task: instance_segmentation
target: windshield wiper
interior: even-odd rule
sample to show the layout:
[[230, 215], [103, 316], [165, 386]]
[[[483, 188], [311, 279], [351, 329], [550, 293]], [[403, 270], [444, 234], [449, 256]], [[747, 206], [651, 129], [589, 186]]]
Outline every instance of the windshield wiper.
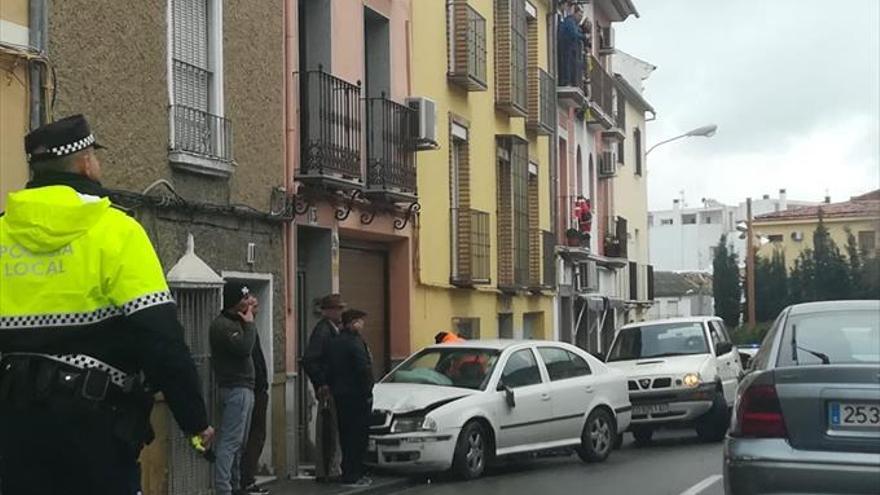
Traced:
[[797, 366], [799, 366], [798, 354], [798, 350], [806, 352], [821, 360], [822, 365], [830, 365], [830, 359], [827, 354], [809, 349], [798, 345], [797, 340], [797, 326], [792, 324], [792, 335], [791, 342], [793, 363]]

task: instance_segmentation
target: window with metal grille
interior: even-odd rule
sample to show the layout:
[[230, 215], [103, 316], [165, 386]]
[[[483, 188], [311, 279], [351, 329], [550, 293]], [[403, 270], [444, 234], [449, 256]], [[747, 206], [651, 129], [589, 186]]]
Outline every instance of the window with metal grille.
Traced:
[[528, 63], [527, 18], [524, 0], [495, 0], [495, 63], [496, 101], [499, 108], [511, 115], [523, 117], [528, 114], [528, 97], [527, 93]]
[[527, 39], [527, 22], [524, 2], [520, 1], [514, 1], [511, 7], [512, 51], [512, 89], [513, 103], [524, 109], [527, 109], [527, 64], [528, 60]]
[[218, 19], [222, 14], [222, 4], [220, 0], [172, 0], [170, 37], [172, 93], [171, 105], [172, 139], [171, 150], [187, 152], [228, 161], [232, 161], [231, 126], [223, 116], [222, 77], [222, 38]]
[[467, 4], [467, 0], [448, 0], [447, 9], [448, 53], [448, 73], [450, 80], [471, 91], [485, 91], [487, 87], [487, 59], [486, 20], [477, 11]]
[[527, 144], [523, 142], [513, 142], [511, 146], [511, 165], [513, 193], [514, 261], [514, 277], [517, 285], [524, 286], [528, 284], [530, 271], [529, 240], [529, 174], [527, 150]]
[[643, 175], [642, 168], [642, 140], [641, 131], [639, 128], [635, 128], [633, 132], [633, 140], [635, 160], [635, 174], [639, 176]]
[[[184, 329], [184, 337], [193, 357], [201, 382], [203, 396], [210, 409], [210, 405], [215, 403], [213, 378], [210, 366], [209, 326], [221, 307], [221, 290], [217, 288], [172, 288], [172, 292], [177, 304], [178, 318]], [[169, 428], [169, 467], [169, 493], [191, 495], [208, 495], [213, 493], [212, 484], [213, 479], [211, 465], [195, 454], [187, 437], [175, 428]]]

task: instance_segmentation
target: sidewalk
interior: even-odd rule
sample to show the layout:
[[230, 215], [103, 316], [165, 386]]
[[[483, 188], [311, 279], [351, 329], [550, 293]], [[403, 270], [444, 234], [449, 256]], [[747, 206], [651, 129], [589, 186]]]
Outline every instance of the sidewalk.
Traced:
[[365, 495], [388, 495], [402, 490], [415, 483], [414, 479], [400, 477], [380, 476], [374, 476], [372, 486], [354, 489], [345, 487], [340, 484], [323, 484], [315, 482], [313, 478], [302, 478], [278, 480], [264, 485], [274, 495], [346, 495], [350, 494]]

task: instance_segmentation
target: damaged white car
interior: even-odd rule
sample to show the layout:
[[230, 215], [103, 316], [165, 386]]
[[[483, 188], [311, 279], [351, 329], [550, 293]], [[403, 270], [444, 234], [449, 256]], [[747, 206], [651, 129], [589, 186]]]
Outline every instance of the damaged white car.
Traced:
[[631, 411], [625, 376], [577, 347], [557, 342], [525, 341], [470, 341], [461, 343], [431, 346], [413, 355], [387, 375], [374, 389], [373, 419], [367, 459], [372, 465], [395, 470], [433, 472], [451, 469], [463, 479], [478, 478], [492, 461], [500, 457], [530, 452], [573, 448], [585, 462], [604, 462], [630, 421]]

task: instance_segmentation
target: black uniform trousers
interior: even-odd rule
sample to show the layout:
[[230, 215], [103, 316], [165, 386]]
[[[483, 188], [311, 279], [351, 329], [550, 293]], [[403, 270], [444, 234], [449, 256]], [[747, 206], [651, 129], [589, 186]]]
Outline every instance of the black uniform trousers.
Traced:
[[337, 412], [342, 460], [341, 470], [343, 482], [350, 483], [355, 482], [366, 474], [364, 460], [368, 446], [369, 434], [369, 421], [371, 409], [370, 398], [358, 395], [339, 394], [334, 396]]
[[113, 431], [114, 419], [111, 412], [102, 408], [93, 410], [63, 401], [48, 403], [31, 404], [20, 408], [8, 403], [0, 405], [0, 487], [3, 495], [52, 495], [59, 494], [120, 495], [135, 495], [139, 487], [139, 475], [136, 455], [131, 448], [117, 438]]

